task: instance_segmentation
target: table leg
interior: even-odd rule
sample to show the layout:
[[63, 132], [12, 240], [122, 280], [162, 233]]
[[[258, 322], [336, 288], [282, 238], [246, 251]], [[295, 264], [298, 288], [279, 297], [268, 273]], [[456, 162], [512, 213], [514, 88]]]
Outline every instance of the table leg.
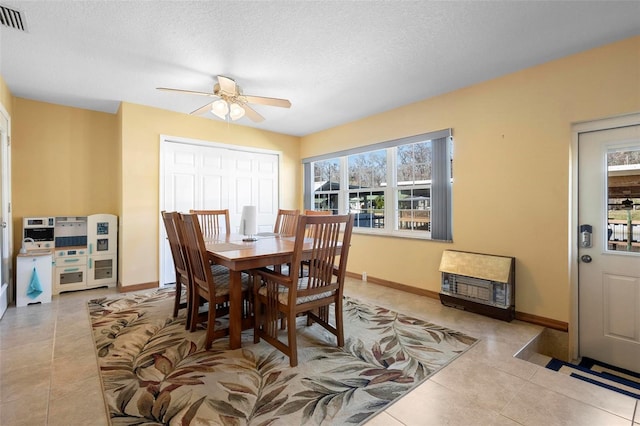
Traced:
[[237, 349], [241, 347], [242, 317], [242, 311], [243, 307], [242, 298], [242, 282], [241, 271], [236, 271], [230, 270], [230, 282], [229, 295], [230, 299], [229, 322], [230, 349]]

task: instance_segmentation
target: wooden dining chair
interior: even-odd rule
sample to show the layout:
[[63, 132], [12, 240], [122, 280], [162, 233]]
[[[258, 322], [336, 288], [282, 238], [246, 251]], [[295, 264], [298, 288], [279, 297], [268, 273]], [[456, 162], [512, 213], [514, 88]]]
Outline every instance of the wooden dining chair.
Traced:
[[[262, 338], [289, 357], [291, 367], [296, 366], [298, 362], [297, 353], [296, 317], [302, 315], [307, 316], [307, 326], [315, 321], [337, 337], [337, 346], [344, 346], [343, 315], [342, 301], [345, 275], [354, 220], [352, 215], [311, 216], [301, 215], [298, 220], [290, 275], [285, 275], [265, 269], [256, 270], [257, 283], [254, 287], [254, 342], [258, 343]], [[309, 275], [299, 279], [298, 269], [304, 256], [305, 237], [309, 226], [311, 230], [312, 248], [310, 257]], [[286, 324], [286, 342], [281, 339], [281, 331], [278, 323], [283, 317]], [[329, 308], [332, 303], [335, 307], [335, 324], [329, 323]]]
[[198, 219], [201, 230], [205, 236], [218, 235], [223, 233], [230, 234], [231, 232], [229, 213], [229, 209], [209, 210], [197, 210], [191, 209], [190, 214], [196, 214]]
[[[202, 232], [205, 237], [226, 233], [228, 236], [231, 232], [231, 229], [228, 209], [212, 210], [197, 210], [191, 209], [189, 213], [197, 215], [198, 221]], [[216, 265], [212, 264], [212, 272], [216, 275], [227, 274], [229, 273], [228, 268], [221, 265]]]
[[[332, 215], [334, 213], [330, 210], [311, 210], [307, 209], [304, 214], [314, 216], [319, 215], [324, 216], [328, 215]], [[300, 272], [299, 270], [300, 277], [304, 276], [305, 272], [307, 269], [306, 268], [309, 264], [308, 260], [303, 260], [301, 263]], [[307, 227], [307, 236], [312, 231], [311, 227]]]
[[287, 237], [295, 235], [297, 223], [299, 215], [299, 210], [291, 210], [279, 209], [278, 212], [274, 228], [274, 233]]
[[[216, 319], [229, 313], [229, 274], [214, 275], [209, 264], [209, 258], [198, 219], [197, 214], [181, 214], [180, 222], [185, 240], [185, 245], [193, 283], [193, 300], [205, 299], [209, 305], [207, 316], [207, 328], [205, 344], [205, 349], [209, 349], [215, 339], [228, 335], [229, 328], [216, 329]], [[244, 318], [251, 314], [251, 299], [250, 280], [248, 276], [243, 275], [242, 283], [243, 305]], [[193, 325], [199, 321], [198, 310], [198, 304], [192, 304], [192, 313]]]
[[[190, 330], [191, 326], [191, 298], [193, 294], [192, 288], [191, 275], [184, 247], [181, 243], [182, 237], [178, 235], [182, 231], [177, 222], [181, 219], [179, 213], [162, 211], [161, 213], [165, 228], [173, 260], [176, 280], [176, 292], [173, 313], [173, 318], [177, 317], [179, 310], [183, 308], [187, 309], [185, 328]], [[186, 293], [186, 301], [182, 303], [182, 286], [184, 286]]]

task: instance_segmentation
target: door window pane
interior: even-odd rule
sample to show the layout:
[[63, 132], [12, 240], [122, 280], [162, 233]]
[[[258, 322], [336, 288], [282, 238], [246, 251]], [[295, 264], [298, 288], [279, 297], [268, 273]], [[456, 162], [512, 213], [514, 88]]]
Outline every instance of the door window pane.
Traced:
[[612, 151], [607, 154], [608, 177], [607, 182], [608, 205], [607, 218], [607, 250], [634, 252], [640, 252], [640, 147], [636, 148]]

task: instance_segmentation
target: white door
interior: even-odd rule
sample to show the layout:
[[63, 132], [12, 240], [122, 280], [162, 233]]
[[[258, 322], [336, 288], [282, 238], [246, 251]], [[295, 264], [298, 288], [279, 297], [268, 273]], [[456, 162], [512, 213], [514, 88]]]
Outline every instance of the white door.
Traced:
[[[164, 140], [161, 147], [160, 200], [160, 210], [187, 212], [191, 209], [229, 209], [231, 226], [231, 232], [238, 232], [243, 205], [253, 205], [257, 206], [259, 231], [272, 231], [278, 209], [279, 185], [279, 154], [271, 152], [240, 150], [234, 147], [217, 145]], [[160, 285], [175, 282], [175, 274], [173, 263], [162, 220], [160, 220]]]
[[[640, 125], [582, 133], [578, 137], [578, 173], [579, 267], [579, 349], [580, 355], [634, 371], [640, 370]], [[582, 239], [582, 231], [589, 231], [591, 225], [590, 244], [587, 235]]]

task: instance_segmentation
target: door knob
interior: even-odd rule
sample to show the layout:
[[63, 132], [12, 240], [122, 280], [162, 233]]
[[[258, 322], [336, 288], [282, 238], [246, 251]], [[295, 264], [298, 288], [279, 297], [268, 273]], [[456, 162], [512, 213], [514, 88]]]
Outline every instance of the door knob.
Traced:
[[589, 263], [593, 260], [592, 259], [590, 255], [583, 255], [582, 254], [581, 259], [584, 263]]

